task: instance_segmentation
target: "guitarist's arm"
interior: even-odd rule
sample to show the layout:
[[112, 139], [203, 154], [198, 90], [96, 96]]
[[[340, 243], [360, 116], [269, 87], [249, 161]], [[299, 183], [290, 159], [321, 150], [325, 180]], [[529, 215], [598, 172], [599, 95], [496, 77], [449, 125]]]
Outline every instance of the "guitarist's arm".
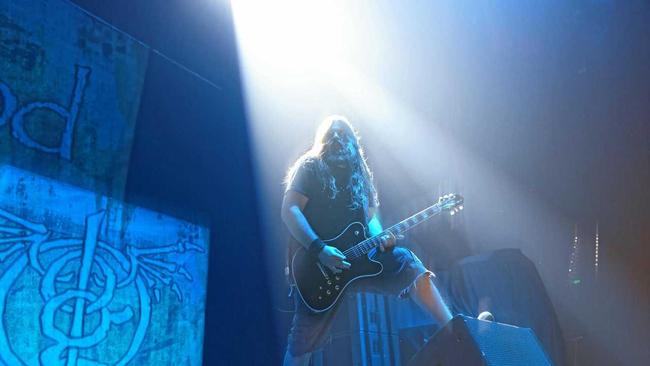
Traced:
[[[368, 209], [368, 219], [369, 217], [368, 226], [368, 231], [371, 236], [379, 235], [384, 231], [379, 219], [376, 215], [377, 207], [375, 206], [370, 206]], [[387, 235], [382, 236], [382, 242], [380, 245], [380, 250], [384, 251], [388, 248], [395, 246], [398, 239], [400, 239], [403, 237], [395, 237], [391, 232], [387, 232]]]
[[368, 207], [368, 231], [371, 237], [380, 234], [383, 230], [383, 229], [378, 217], [376, 215], [377, 207], [374, 206]]
[[289, 190], [285, 193], [282, 204], [281, 217], [291, 234], [306, 250], [312, 242], [318, 238], [318, 237], [309, 224], [302, 211], [303, 211], [308, 201], [308, 197], [298, 192]]
[[[296, 191], [289, 190], [284, 195], [281, 212], [282, 219], [292, 235], [305, 249], [309, 248], [310, 244], [319, 238], [311, 227], [303, 213], [304, 208], [308, 201], [308, 197]], [[344, 261], [345, 257], [338, 249], [332, 246], [325, 245], [319, 254], [318, 257], [321, 262], [335, 273], [341, 272], [342, 269], [346, 269], [350, 267], [350, 263]]]

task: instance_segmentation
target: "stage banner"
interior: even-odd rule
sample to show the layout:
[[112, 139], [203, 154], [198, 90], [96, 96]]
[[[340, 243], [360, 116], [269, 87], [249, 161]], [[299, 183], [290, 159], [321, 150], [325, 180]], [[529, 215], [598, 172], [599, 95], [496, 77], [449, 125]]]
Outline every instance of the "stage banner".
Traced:
[[23, 170], [0, 165], [0, 353], [0, 365], [201, 365], [202, 356], [209, 233], [207, 227], [141, 208], [124, 204], [116, 200]]
[[147, 47], [90, 15], [66, 0], [18, 0], [20, 1], [0, 1], [0, 162], [13, 165], [111, 197], [121, 198], [123, 194], [134, 130], [149, 52]]

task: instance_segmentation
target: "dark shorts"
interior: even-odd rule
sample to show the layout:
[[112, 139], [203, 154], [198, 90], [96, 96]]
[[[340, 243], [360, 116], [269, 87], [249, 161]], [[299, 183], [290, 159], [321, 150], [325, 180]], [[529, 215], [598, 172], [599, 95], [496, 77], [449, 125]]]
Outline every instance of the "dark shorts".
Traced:
[[[395, 247], [385, 252], [371, 253], [371, 258], [381, 262], [384, 267], [383, 273], [375, 277], [359, 280], [351, 287], [352, 291], [368, 291], [377, 292], [382, 294], [399, 296], [403, 298], [407, 297], [408, 292], [415, 280], [424, 273], [430, 273], [415, 254], [403, 247]], [[299, 356], [313, 351], [322, 347], [331, 327], [333, 318], [337, 312], [340, 301], [331, 309], [324, 313], [313, 313], [307, 308], [295, 291], [294, 298], [296, 306], [288, 339], [288, 351], [294, 356]]]

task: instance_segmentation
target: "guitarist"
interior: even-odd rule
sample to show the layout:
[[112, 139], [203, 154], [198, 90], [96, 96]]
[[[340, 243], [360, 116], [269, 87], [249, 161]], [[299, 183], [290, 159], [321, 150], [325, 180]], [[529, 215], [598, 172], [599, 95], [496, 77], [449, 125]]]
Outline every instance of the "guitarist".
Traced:
[[[372, 175], [359, 142], [359, 136], [346, 118], [339, 116], [329, 116], [318, 128], [312, 148], [297, 160], [289, 170], [286, 181], [286, 187], [281, 212], [282, 218], [295, 242], [307, 249], [309, 254], [320, 260], [321, 264], [336, 273], [347, 270], [351, 266], [341, 251], [334, 247], [326, 245], [323, 241], [337, 236], [349, 223], [357, 221], [367, 225], [374, 216], [378, 203], [377, 192], [373, 184]], [[384, 270], [380, 275], [369, 279], [360, 280], [364, 286], [384, 293], [397, 295], [401, 298], [410, 297], [421, 307], [435, 318], [440, 325], [446, 324], [452, 316], [432, 280], [434, 276], [410, 250], [395, 246], [397, 238], [386, 234], [382, 239], [380, 250], [370, 254], [372, 258], [382, 263]], [[295, 296], [296, 307], [288, 339], [288, 345], [283, 365], [308, 365], [312, 352], [321, 347], [326, 338], [338, 305], [323, 313], [312, 313], [299, 297]]]

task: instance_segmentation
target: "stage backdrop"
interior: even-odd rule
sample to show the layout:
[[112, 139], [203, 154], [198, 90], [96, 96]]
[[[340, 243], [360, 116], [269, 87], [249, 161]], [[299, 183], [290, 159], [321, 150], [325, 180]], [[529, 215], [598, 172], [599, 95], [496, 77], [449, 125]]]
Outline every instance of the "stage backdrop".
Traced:
[[136, 120], [149, 56], [149, 48], [63, 0], [0, 1], [0, 365], [200, 365], [202, 356], [209, 233], [203, 226], [122, 202]]
[[148, 49], [138, 42], [85, 13], [65, 0], [0, 1], [0, 154], [2, 161], [59, 180], [65, 181], [101, 194], [119, 198], [123, 193], [134, 129], [148, 56]]
[[200, 365], [202, 350], [208, 234], [207, 228], [148, 210], [122, 204], [112, 199], [5, 165], [0, 169], [0, 312], [2, 319], [0, 330], [0, 359], [7, 365], [124, 365]]

